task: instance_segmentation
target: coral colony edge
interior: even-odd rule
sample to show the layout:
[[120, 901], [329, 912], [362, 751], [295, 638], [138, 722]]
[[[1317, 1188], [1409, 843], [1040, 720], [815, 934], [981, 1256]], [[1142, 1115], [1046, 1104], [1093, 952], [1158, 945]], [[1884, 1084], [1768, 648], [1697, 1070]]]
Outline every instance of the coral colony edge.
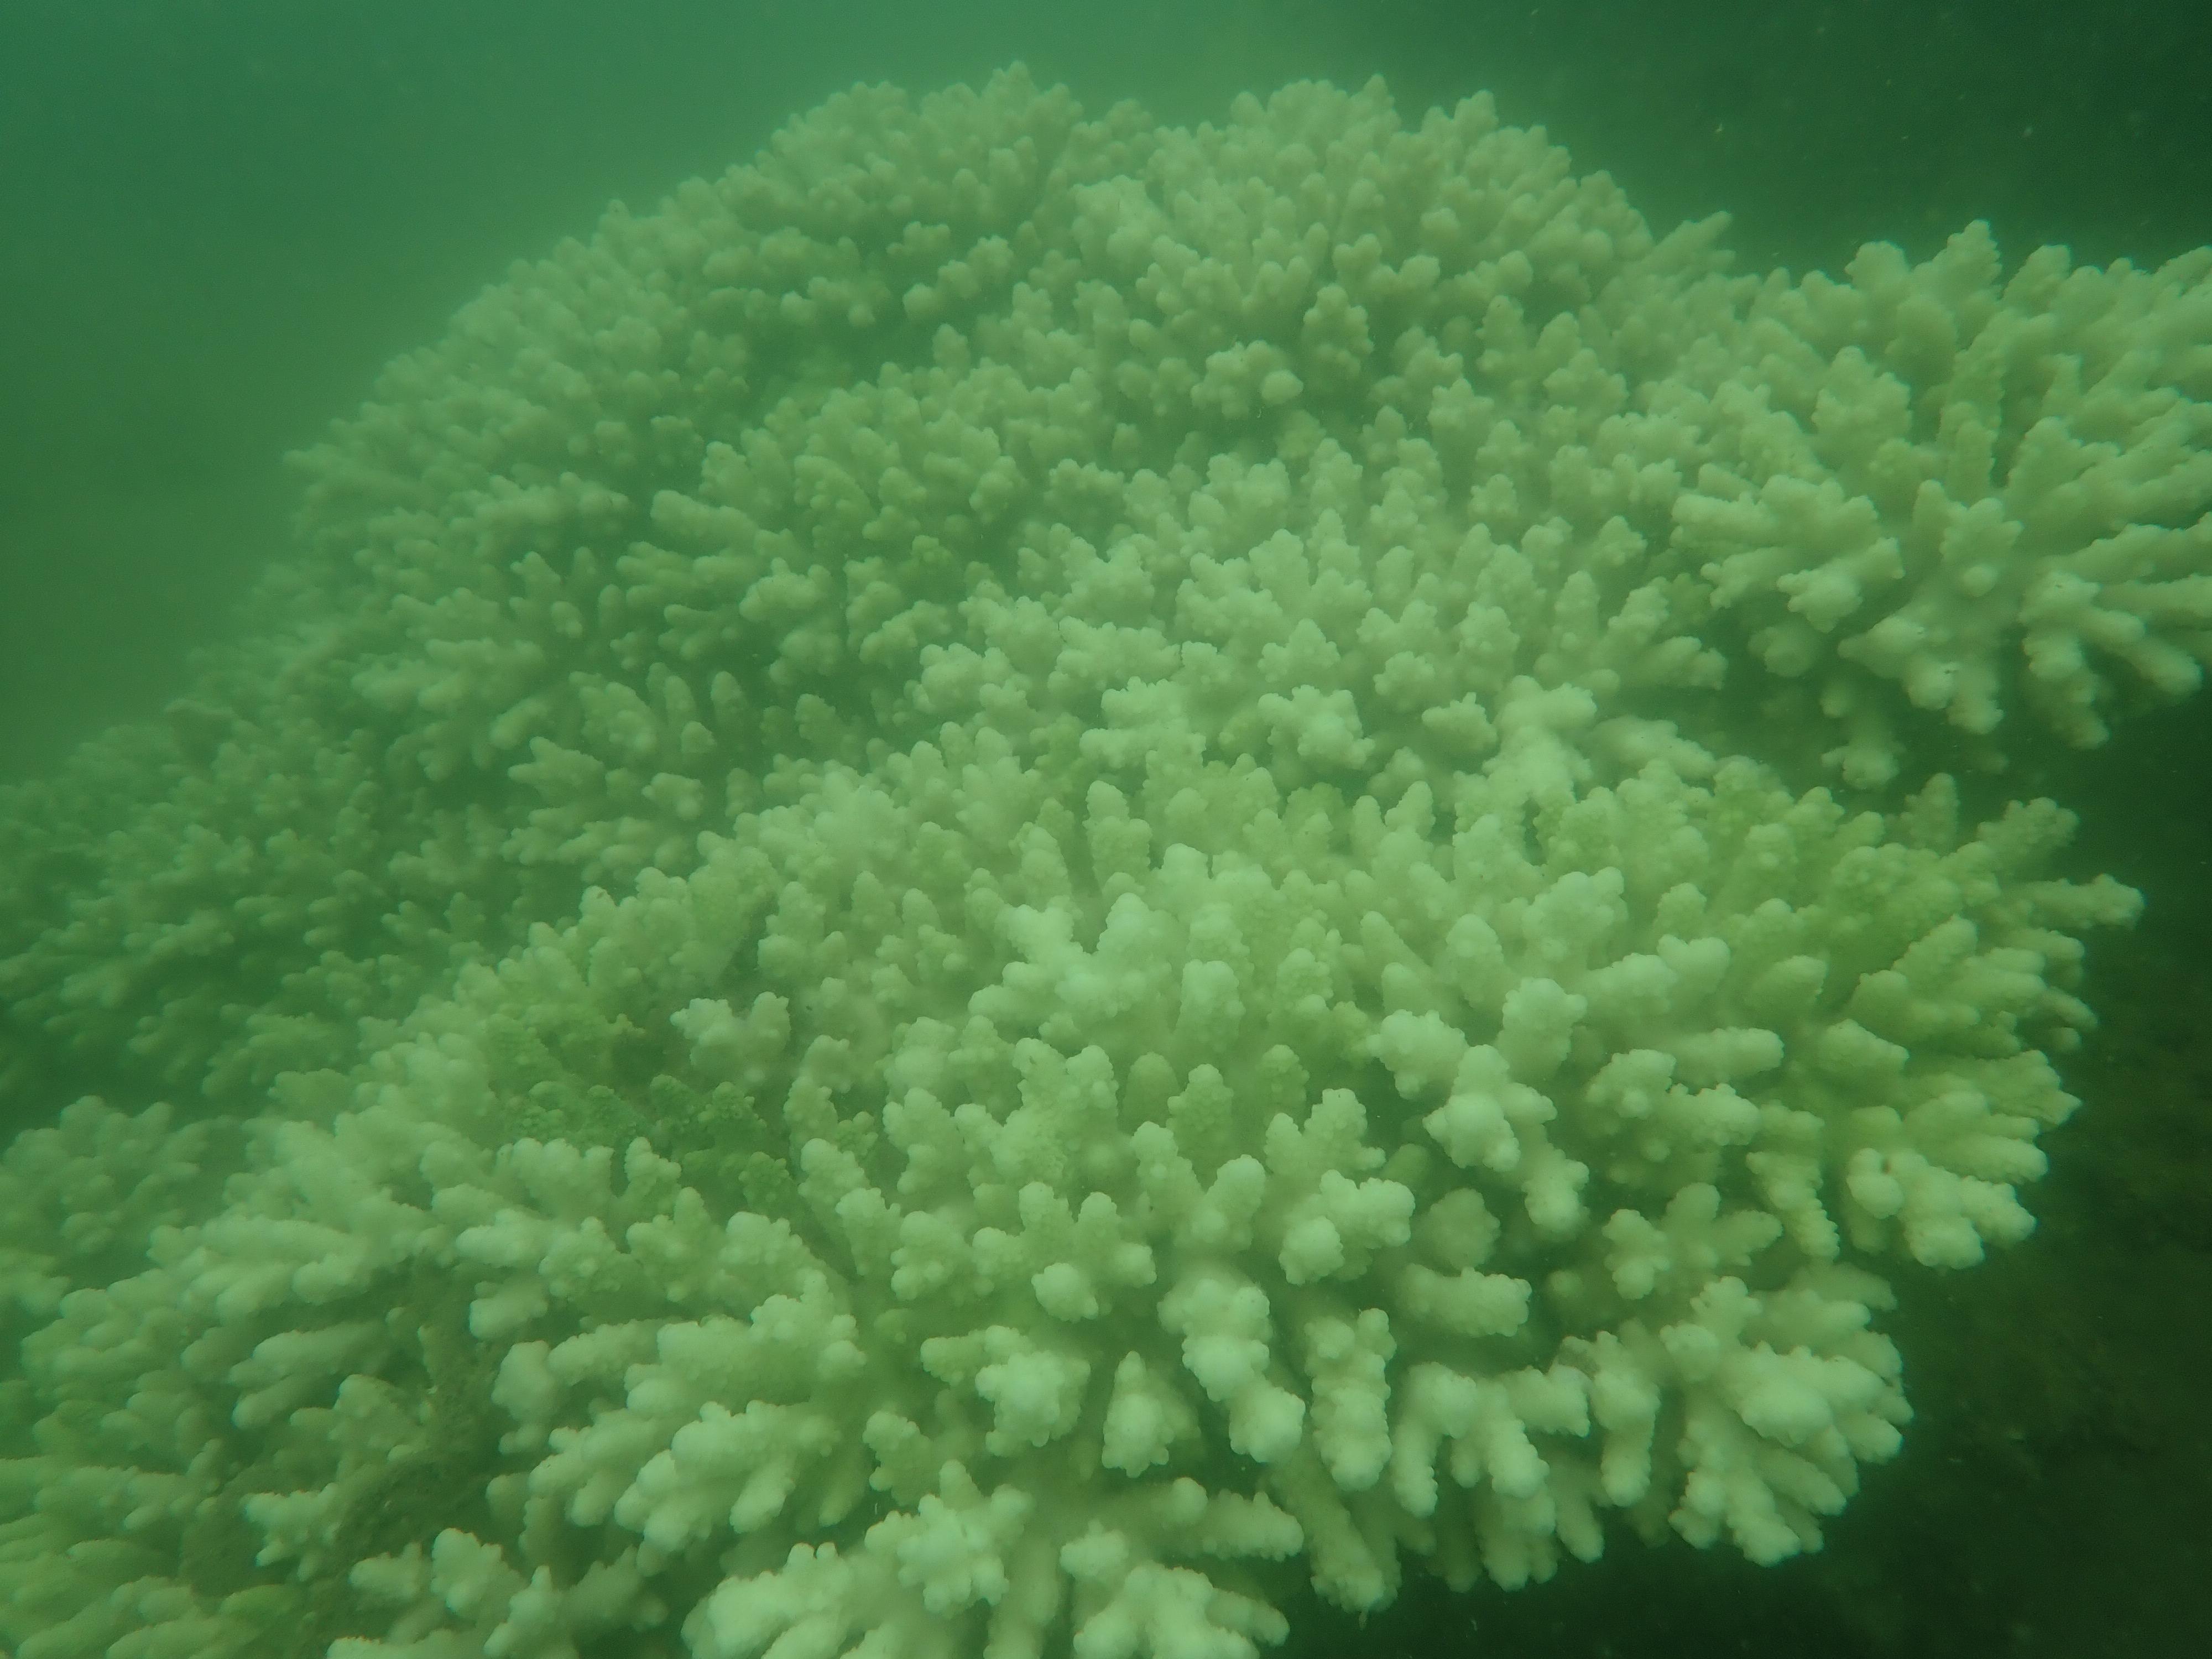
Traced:
[[2039, 250], [2008, 269], [1979, 225], [1919, 264], [1877, 243], [1837, 276], [1734, 274], [1716, 220], [1655, 236], [1613, 185], [1478, 99], [1407, 121], [1382, 90], [1299, 84], [1188, 131], [1039, 90], [1019, 71], [924, 99], [864, 88], [790, 124], [756, 161], [512, 270], [302, 461], [301, 547], [189, 697], [0, 799], [0, 1090], [28, 1130], [0, 1165], [0, 1639], [21, 1659], [655, 1655], [705, 1659], [1239, 1659], [1285, 1640], [1306, 1589], [1355, 1613], [1389, 1605], [1409, 1573], [1510, 1588], [1669, 1534], [1771, 1563], [1807, 1550], [1907, 1429], [1906, 1367], [1883, 1331], [1886, 1262], [1961, 1269], [2027, 1232], [2039, 1133], [2075, 1108], [2052, 1064], [2084, 1030], [2083, 939], [2136, 915], [2130, 889], [2061, 875], [2072, 819], [2050, 800], [2007, 803], [2005, 764], [2197, 690], [2212, 638], [2212, 250], [2152, 271]]

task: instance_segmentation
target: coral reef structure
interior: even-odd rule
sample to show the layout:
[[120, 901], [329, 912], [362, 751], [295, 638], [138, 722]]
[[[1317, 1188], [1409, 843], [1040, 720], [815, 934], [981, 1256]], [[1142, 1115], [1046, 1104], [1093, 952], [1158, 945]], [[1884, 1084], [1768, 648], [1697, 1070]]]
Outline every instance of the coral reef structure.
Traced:
[[1920, 264], [1878, 245], [1838, 277], [1735, 275], [1714, 221], [1656, 237], [1613, 185], [1478, 99], [1406, 123], [1381, 89], [1297, 85], [1191, 131], [1035, 88], [1019, 71], [921, 100], [861, 88], [790, 125], [757, 160], [510, 273], [305, 457], [301, 553], [267, 582], [253, 641], [210, 663], [194, 695], [0, 798], [0, 1097], [40, 1119], [0, 1166], [0, 1640], [23, 1659], [679, 1656], [702, 1659], [1242, 1659], [1285, 1638], [1301, 1584], [1355, 1612], [1388, 1605], [1410, 1571], [1512, 1587], [1667, 1530], [1771, 1563], [1809, 1548], [1910, 1419], [1882, 1261], [1961, 1268], [2027, 1233], [2039, 1134], [2075, 1106], [2052, 1064], [2084, 1031], [2083, 937], [2136, 915], [2129, 889], [2067, 873], [2065, 811], [2002, 798], [2007, 763], [2194, 690], [2212, 653], [2212, 251], [2150, 272], [2038, 252], [2008, 274], [1979, 226]]

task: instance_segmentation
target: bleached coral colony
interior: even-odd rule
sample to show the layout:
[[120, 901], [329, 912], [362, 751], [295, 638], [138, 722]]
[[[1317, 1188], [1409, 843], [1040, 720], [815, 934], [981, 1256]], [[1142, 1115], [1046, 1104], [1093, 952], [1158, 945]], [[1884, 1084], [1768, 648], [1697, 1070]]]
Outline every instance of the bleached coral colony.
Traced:
[[1968, 821], [1991, 767], [2196, 688], [2212, 643], [2212, 252], [2150, 272], [2037, 252], [2008, 275], [1980, 227], [1920, 264], [1874, 246], [1838, 279], [1731, 275], [1713, 222], [1655, 238], [1613, 185], [1476, 99], [1407, 125], [1382, 92], [1299, 85], [1193, 131], [1078, 106], [1017, 73], [921, 100], [861, 89], [791, 125], [756, 161], [510, 273], [305, 459], [304, 550], [260, 599], [264, 628], [155, 727], [116, 733], [0, 804], [0, 1088], [53, 1124], [18, 1137], [0, 1174], [0, 1271], [12, 1362], [0, 1383], [0, 1638], [21, 1656], [696, 1655], [696, 1659], [1235, 1659], [1284, 1639], [1304, 1582], [1349, 1610], [1389, 1603], [1408, 1570], [1512, 1586], [1667, 1528], [1770, 1562], [1808, 1548], [1909, 1418], [1879, 1263], [1962, 1267], [2027, 1232], [2039, 1133], [2075, 1106], [2050, 1062], [2083, 1030], [2081, 935], [2134, 915], [2130, 890], [2052, 874], [2070, 820], [2046, 801]]

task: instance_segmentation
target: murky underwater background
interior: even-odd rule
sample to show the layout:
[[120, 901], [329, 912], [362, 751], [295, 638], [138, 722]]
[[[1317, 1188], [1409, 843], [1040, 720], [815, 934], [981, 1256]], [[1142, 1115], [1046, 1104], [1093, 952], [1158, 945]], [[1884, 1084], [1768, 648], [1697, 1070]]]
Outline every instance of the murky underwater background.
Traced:
[[[449, 313], [508, 264], [586, 230], [611, 197], [644, 207], [684, 177], [720, 172], [789, 116], [859, 79], [929, 89], [1020, 58], [1094, 106], [1135, 95], [1164, 121], [1197, 121], [1301, 76], [1354, 84], [1380, 71], [1404, 112], [1491, 88], [1507, 121], [1543, 124], [1585, 170], [1608, 169], [1656, 228], [1725, 208], [1743, 265], [1836, 268], [1863, 240], [1893, 239], [1919, 258], [1971, 218], [1988, 217], [2008, 257], [2063, 240], [2083, 260], [2154, 262], [2212, 239], [2212, 12], [2201, 4], [1808, 3], [1146, 0], [1115, 6], [497, 0], [302, 5], [296, 0], [6, 0], [0, 40], [0, 779], [44, 768], [88, 731], [158, 708], [247, 580], [283, 544], [288, 483], [278, 459], [361, 399], [380, 363], [439, 334]], [[1453, 1595], [1419, 1584], [1366, 1630], [1308, 1607], [1288, 1654], [2077, 1656], [2212, 1653], [2212, 710], [2203, 696], [2014, 791], [2050, 790], [2085, 814], [2081, 868], [2109, 870], [2150, 895], [2146, 925], [2096, 957], [2087, 996], [2105, 1026], [2065, 1073], [2087, 1109], [2047, 1142], [2054, 1173], [2031, 1194], [2043, 1226], [2027, 1244], [1954, 1278], [1892, 1267], [1916, 1425], [1811, 1559], [1762, 1571], [1727, 1553], [1616, 1546], [1538, 1589]]]

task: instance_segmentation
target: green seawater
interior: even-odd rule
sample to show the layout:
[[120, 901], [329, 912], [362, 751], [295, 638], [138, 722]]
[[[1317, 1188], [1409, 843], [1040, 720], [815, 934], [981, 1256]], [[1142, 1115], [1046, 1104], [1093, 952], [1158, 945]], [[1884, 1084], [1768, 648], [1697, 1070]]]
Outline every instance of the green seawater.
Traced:
[[[439, 335], [452, 311], [507, 265], [586, 229], [611, 198], [644, 208], [681, 179], [720, 172], [792, 115], [859, 80], [927, 90], [1022, 59], [1041, 83], [1066, 81], [1090, 110], [1134, 96], [1166, 122], [1199, 121], [1297, 77], [1387, 78], [1401, 112], [1492, 90], [1507, 122], [1542, 124], [1584, 170], [1607, 169], [1656, 228], [1726, 209], [1743, 268], [1838, 269], [1863, 240], [1890, 239], [1922, 258], [1969, 219], [1988, 218], [2008, 257], [2062, 241], [2083, 262], [2155, 262], [2212, 239], [2212, 10], [2197, 3], [1879, 0], [1659, 6], [1633, 0], [1131, 0], [1123, 5], [569, 0], [301, 4], [298, 0], [9, 0], [0, 10], [0, 781], [46, 771], [88, 733], [156, 713], [187, 684], [192, 652], [223, 639], [247, 584], [286, 547], [292, 490], [280, 459], [360, 402], [381, 363]], [[2103, 1024], [2063, 1073], [2085, 1109], [2045, 1140], [2053, 1173], [2033, 1191], [2036, 1236], [1971, 1273], [1893, 1268], [1914, 1421], [1899, 1459], [1875, 1469], [1820, 1553], [1778, 1567], [1615, 1534], [1603, 1560], [1517, 1593], [1411, 1580], [1395, 1607], [1364, 1624], [1294, 1598], [1289, 1655], [1843, 1658], [2077, 1659], [2212, 1652], [2212, 696], [2136, 721], [2105, 750], [2037, 762], [2006, 793], [2054, 794], [2082, 814], [2075, 868], [2113, 872], [2148, 896], [2146, 921], [2095, 953], [2085, 995]], [[27, 1103], [0, 1136], [35, 1125]]]

